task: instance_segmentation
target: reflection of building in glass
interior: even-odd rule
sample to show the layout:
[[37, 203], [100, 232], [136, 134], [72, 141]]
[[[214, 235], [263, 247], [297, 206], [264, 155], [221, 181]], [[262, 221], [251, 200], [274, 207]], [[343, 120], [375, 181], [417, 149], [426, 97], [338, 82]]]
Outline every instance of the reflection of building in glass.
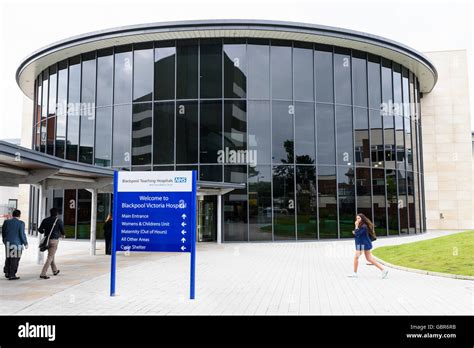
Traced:
[[[54, 49], [68, 54], [49, 59], [34, 75], [34, 104], [33, 147], [38, 151], [66, 159], [123, 170], [198, 170], [201, 181], [247, 183], [247, 188], [225, 194], [222, 214], [224, 241], [292, 240], [352, 237], [354, 215], [360, 211], [375, 221], [378, 235], [419, 233], [425, 230], [424, 221], [422, 159], [420, 148], [421, 125], [419, 104], [421, 92], [429, 92], [436, 80], [436, 72], [429, 60], [415, 51], [390, 41], [359, 33], [337, 29], [322, 42], [320, 27], [287, 23], [254, 22], [248, 27], [243, 22], [219, 23], [228, 30], [216, 29], [211, 22], [198, 22], [184, 25], [187, 35], [165, 25], [141, 29], [149, 34], [148, 38], [131, 28], [129, 39], [113, 41], [100, 38], [97, 47], [88, 46], [89, 35], [78, 39], [84, 46], [73, 55], [66, 45]], [[90, 212], [90, 192], [67, 190], [49, 192], [52, 203], [62, 211], [69, 236], [86, 237]], [[221, 162], [218, 154], [226, 149], [236, 151], [255, 151], [256, 165]], [[110, 211], [111, 197], [107, 194], [99, 194], [99, 221]], [[93, 109], [74, 112], [54, 105], [93, 105]], [[381, 103], [404, 105], [393, 113], [381, 114]], [[272, 35], [260, 30], [269, 27], [276, 31]], [[357, 40], [362, 36], [366, 44]]]

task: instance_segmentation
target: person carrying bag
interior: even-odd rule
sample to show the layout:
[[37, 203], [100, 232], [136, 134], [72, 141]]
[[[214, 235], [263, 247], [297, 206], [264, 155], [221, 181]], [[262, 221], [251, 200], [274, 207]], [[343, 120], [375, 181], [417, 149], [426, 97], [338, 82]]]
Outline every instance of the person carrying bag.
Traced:
[[[62, 220], [57, 217], [58, 213], [57, 208], [52, 208], [50, 211], [51, 216], [43, 220], [38, 230], [40, 233], [45, 234], [45, 237], [41, 241], [39, 247], [41, 251], [48, 250], [48, 255], [39, 278], [44, 279], [49, 279], [50, 277], [46, 274], [50, 266], [54, 276], [59, 274], [55, 261], [55, 256], [58, 246], [59, 242], [59, 238], [65, 236], [64, 228]], [[49, 233], [47, 237], [46, 236], [47, 230]]]
[[56, 224], [58, 220], [58, 218], [56, 218], [48, 236], [44, 236], [39, 244], [39, 248], [41, 252], [43, 252], [49, 249], [49, 245], [50, 237]]

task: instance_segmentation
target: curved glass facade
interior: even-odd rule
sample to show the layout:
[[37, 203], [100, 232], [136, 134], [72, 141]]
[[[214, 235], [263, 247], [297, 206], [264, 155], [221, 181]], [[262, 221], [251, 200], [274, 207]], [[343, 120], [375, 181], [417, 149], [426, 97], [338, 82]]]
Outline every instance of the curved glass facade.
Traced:
[[[201, 39], [141, 43], [95, 51], [60, 62], [42, 72], [35, 82], [35, 107], [33, 145], [36, 150], [69, 160], [126, 170], [198, 170], [201, 181], [246, 183], [246, 189], [234, 191], [223, 196], [223, 241], [313, 240], [351, 237], [355, 212], [363, 213], [375, 221], [377, 236], [424, 232], [420, 138], [419, 86], [416, 76], [405, 67], [381, 57], [350, 49], [300, 42], [257, 39]], [[65, 190], [60, 196], [72, 195], [71, 190]]]

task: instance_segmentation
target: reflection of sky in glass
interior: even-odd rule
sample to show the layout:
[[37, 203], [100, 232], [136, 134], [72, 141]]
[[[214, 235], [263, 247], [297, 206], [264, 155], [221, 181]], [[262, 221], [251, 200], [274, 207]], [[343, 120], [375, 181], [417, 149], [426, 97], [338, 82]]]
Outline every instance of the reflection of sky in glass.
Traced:
[[131, 99], [132, 65], [132, 52], [125, 52], [123, 53], [119, 53], [115, 55], [115, 81], [114, 102], [115, 104], [122, 103], [130, 103]]
[[147, 101], [151, 100], [152, 96], [153, 88], [153, 49], [148, 49], [144, 50], [140, 50], [134, 51], [134, 64], [135, 68], [134, 73], [134, 101]]
[[107, 105], [111, 105], [112, 103], [113, 92], [112, 88], [113, 78], [113, 59], [112, 55], [108, 56], [98, 57], [98, 68], [97, 93], [97, 105], [100, 106]]

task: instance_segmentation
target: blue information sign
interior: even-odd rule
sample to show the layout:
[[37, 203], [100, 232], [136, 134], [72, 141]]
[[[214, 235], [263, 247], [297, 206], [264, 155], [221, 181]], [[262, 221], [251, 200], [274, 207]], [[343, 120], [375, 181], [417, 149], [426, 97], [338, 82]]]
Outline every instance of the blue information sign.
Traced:
[[141, 252], [191, 252], [191, 275], [190, 298], [194, 299], [195, 252], [196, 236], [196, 171], [136, 172], [115, 172], [114, 183], [114, 201], [113, 224], [111, 279], [111, 296], [115, 296], [115, 279], [116, 251]]

